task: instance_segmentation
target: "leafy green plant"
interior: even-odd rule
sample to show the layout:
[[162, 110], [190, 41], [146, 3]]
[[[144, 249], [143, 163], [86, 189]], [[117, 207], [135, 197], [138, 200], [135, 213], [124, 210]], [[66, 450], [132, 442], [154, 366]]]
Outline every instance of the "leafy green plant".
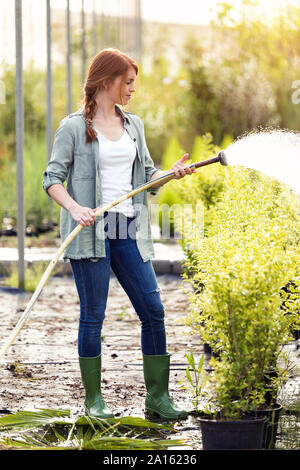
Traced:
[[265, 378], [269, 371], [276, 369], [277, 376], [271, 381], [275, 399], [286, 378], [289, 365], [288, 361], [279, 361], [283, 356], [283, 345], [291, 339], [293, 329], [298, 329], [299, 319], [296, 302], [289, 301], [289, 315], [282, 308], [282, 287], [291, 279], [299, 286], [298, 242], [299, 222], [298, 212], [299, 197], [287, 189], [256, 173], [238, 168], [229, 168], [227, 174], [224, 189], [215, 205], [209, 209], [210, 223], [204, 236], [200, 241], [196, 233], [188, 234], [182, 244], [193, 242], [193, 258], [187, 258], [186, 267], [195, 290], [190, 296], [193, 310], [187, 323], [218, 356], [210, 361], [214, 371], [206, 378], [205, 393], [210, 411], [224, 418], [238, 418], [246, 414], [253, 413], [266, 405]]
[[196, 365], [192, 349], [191, 348], [190, 354], [186, 353], [185, 355], [191, 368], [193, 372], [193, 379], [188, 366], [187, 365], [186, 372], [186, 376], [190, 386], [194, 398], [192, 402], [195, 408], [196, 412], [198, 411], [198, 405], [201, 394], [202, 388], [201, 375], [203, 367], [204, 360], [204, 356], [203, 354], [200, 356], [198, 364]]
[[184, 445], [184, 440], [170, 439], [166, 437], [175, 431], [171, 426], [163, 425], [136, 417], [128, 417], [114, 418], [105, 420], [83, 416], [78, 418], [72, 417], [69, 410], [56, 410], [42, 409], [37, 411], [21, 411], [0, 418], [0, 449], [5, 450], [21, 449], [36, 450], [110, 450], [133, 449], [137, 450], [154, 449], [165, 449], [169, 447]]
[[[158, 194], [159, 210], [158, 214], [159, 224], [162, 230], [162, 236], [165, 236], [164, 231], [165, 233], [164, 227], [167, 227], [167, 238], [174, 233], [174, 213], [181, 204], [181, 199], [176, 189], [177, 189], [178, 183], [174, 180], [162, 187]], [[184, 153], [176, 136], [172, 136], [162, 157], [162, 170], [170, 170], [174, 163], [181, 158]]]
[[[25, 117], [24, 124], [25, 139], [27, 135], [41, 135], [45, 129], [45, 110], [43, 98], [45, 97], [45, 91], [46, 83], [45, 72], [37, 69], [31, 65], [25, 69], [23, 78], [24, 84], [24, 113]], [[15, 152], [15, 70], [13, 66], [3, 64], [1, 72], [1, 79], [5, 84], [6, 97], [6, 102], [5, 106], [1, 106], [0, 123], [0, 130], [1, 142], [5, 142], [11, 151]], [[13, 162], [13, 153], [10, 158]]]
[[[51, 223], [58, 223], [59, 219], [59, 206], [52, 203], [50, 199], [44, 191], [42, 187], [42, 175], [46, 165], [46, 145], [44, 137], [38, 137], [27, 137], [24, 149], [24, 154], [25, 184], [24, 188], [25, 206], [26, 226], [31, 225], [37, 233], [42, 227], [44, 221]], [[2, 160], [2, 165], [0, 169], [1, 186], [2, 190], [0, 196], [0, 210], [1, 224], [3, 216], [7, 215], [16, 220], [17, 214], [16, 170], [16, 163], [9, 161], [9, 154], [7, 149], [1, 158], [1, 151], [0, 154], [0, 160]]]
[[[188, 123], [188, 127], [186, 133], [190, 139], [195, 135], [210, 132], [214, 137], [216, 143], [219, 143], [223, 134], [223, 127], [224, 123], [219, 118], [219, 108], [220, 100], [215, 92], [211, 75], [212, 68], [207, 63], [207, 59], [205, 59], [205, 51], [203, 47], [194, 35], [187, 37], [184, 49], [184, 53], [182, 59], [182, 64], [187, 76], [188, 87], [187, 87], [182, 106], [186, 109], [186, 119]], [[215, 62], [214, 67], [217, 67]]]
[[[194, 268], [197, 270], [198, 263], [196, 258], [197, 248], [208, 230], [214, 215], [214, 208], [222, 194], [224, 187], [224, 168], [219, 165], [210, 165], [198, 169], [196, 173], [191, 178], [187, 177], [182, 179], [176, 189], [178, 195], [181, 201], [181, 210], [178, 210], [174, 221], [175, 230], [181, 234], [181, 238], [178, 236], [178, 241], [181, 245], [185, 255], [188, 261], [185, 265], [185, 272], [189, 277], [193, 277]], [[211, 134], [208, 133], [204, 135], [199, 135], [195, 137], [191, 156], [191, 160], [194, 162], [205, 160], [216, 156], [220, 150], [219, 146], [214, 145]], [[201, 280], [197, 288], [194, 281], [194, 287], [201, 290], [203, 286]], [[193, 210], [184, 212], [185, 206], [190, 206]]]
[[46, 143], [44, 138], [28, 138], [24, 151], [25, 179], [25, 190], [26, 212], [26, 221], [27, 225], [31, 225], [36, 229], [41, 229], [44, 219], [58, 223], [59, 219], [59, 210], [57, 204], [53, 203], [42, 188], [42, 179], [46, 166]]

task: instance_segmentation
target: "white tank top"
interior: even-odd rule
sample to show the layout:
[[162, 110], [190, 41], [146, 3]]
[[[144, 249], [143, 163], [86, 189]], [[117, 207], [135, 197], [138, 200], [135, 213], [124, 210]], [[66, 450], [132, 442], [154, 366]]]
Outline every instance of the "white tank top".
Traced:
[[[103, 205], [109, 204], [132, 190], [132, 168], [136, 153], [136, 146], [125, 129], [122, 137], [116, 141], [109, 140], [105, 137], [97, 130], [97, 134], [99, 143], [99, 156], [102, 185], [102, 191]], [[129, 198], [110, 209], [110, 211], [121, 212], [128, 217], [134, 217], [134, 211], [132, 198]]]

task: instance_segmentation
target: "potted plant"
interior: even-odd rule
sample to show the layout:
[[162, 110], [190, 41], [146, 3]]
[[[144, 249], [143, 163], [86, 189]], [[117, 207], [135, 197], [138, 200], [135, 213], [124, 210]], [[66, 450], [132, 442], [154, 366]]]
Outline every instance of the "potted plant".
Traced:
[[[203, 435], [204, 447], [213, 445], [217, 448], [245, 448], [249, 438], [239, 430], [230, 433], [221, 431], [223, 425], [227, 429], [237, 424], [252, 428], [264, 418], [268, 418], [268, 409], [276, 407], [280, 390], [287, 378], [289, 367], [288, 359], [284, 354], [284, 344], [291, 339], [293, 331], [299, 329], [299, 319], [295, 303], [289, 301], [289, 315], [282, 308], [282, 288], [289, 279], [299, 285], [297, 267], [297, 230], [299, 233], [299, 220], [298, 216], [299, 198], [287, 189], [260, 175], [240, 168], [228, 168], [224, 190], [215, 205], [209, 209], [209, 224], [206, 228], [204, 237], [200, 237], [193, 223], [194, 232], [185, 232], [182, 244], [186, 254], [186, 276], [196, 289], [190, 295], [192, 311], [187, 322], [216, 355], [211, 360], [212, 371], [206, 375], [202, 385], [202, 396], [205, 403], [204, 409], [208, 417], [200, 419]], [[261, 444], [264, 448], [274, 446], [274, 435], [265, 423], [262, 430], [251, 432], [257, 435], [263, 431]], [[213, 441], [209, 440], [207, 426], [213, 429]], [[249, 446], [259, 446], [259, 439]], [[222, 434], [226, 441], [221, 441]]]

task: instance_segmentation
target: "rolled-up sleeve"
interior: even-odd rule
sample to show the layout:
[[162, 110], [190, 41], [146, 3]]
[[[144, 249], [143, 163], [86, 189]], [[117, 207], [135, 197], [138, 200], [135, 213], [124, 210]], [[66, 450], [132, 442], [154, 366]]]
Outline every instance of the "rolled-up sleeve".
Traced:
[[74, 156], [74, 135], [71, 126], [70, 118], [67, 117], [62, 120], [55, 134], [51, 157], [48, 163], [46, 170], [43, 174], [43, 188], [47, 193], [49, 187], [54, 184], [63, 184], [67, 178], [70, 166], [72, 165]]

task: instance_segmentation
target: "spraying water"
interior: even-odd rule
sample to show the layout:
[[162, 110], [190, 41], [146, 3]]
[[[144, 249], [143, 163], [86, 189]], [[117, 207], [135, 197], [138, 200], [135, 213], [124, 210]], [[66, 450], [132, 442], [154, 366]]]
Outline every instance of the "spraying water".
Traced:
[[284, 130], [270, 129], [272, 130], [260, 130], [249, 134], [238, 139], [226, 148], [225, 153], [228, 165], [239, 165], [259, 171], [284, 183], [299, 194], [300, 192], [300, 133]]

